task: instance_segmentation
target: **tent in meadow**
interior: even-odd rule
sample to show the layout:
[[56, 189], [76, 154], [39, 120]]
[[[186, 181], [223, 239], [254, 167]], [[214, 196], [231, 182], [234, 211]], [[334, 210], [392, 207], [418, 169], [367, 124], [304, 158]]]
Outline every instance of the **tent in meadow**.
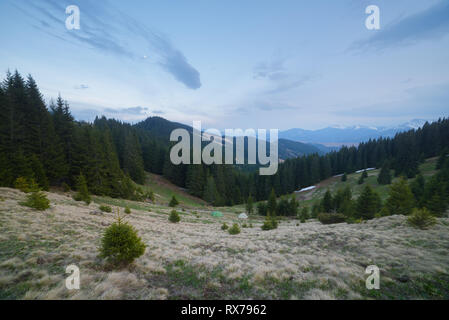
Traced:
[[214, 217], [221, 217], [224, 215], [219, 211], [214, 211], [210, 214]]

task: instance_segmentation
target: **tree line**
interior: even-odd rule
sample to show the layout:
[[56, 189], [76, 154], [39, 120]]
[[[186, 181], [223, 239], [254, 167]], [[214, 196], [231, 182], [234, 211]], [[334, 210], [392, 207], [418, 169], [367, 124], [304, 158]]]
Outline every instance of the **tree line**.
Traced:
[[92, 123], [74, 120], [67, 102], [60, 97], [46, 105], [34, 79], [30, 75], [25, 79], [17, 71], [13, 73], [8, 72], [0, 87], [0, 182], [0, 186], [13, 186], [16, 179], [20, 177], [32, 178], [44, 189], [65, 184], [75, 189], [80, 174], [86, 178], [88, 188], [91, 193], [114, 197], [141, 198], [141, 192], [135, 183], [144, 184], [146, 171], [163, 175], [173, 183], [214, 205], [232, 205], [246, 202], [250, 194], [255, 201], [267, 200], [273, 189], [277, 197], [311, 185], [337, 174], [348, 173], [369, 167], [380, 167], [387, 161], [397, 175], [415, 176], [418, 172], [418, 165], [423, 159], [440, 154], [449, 144], [449, 119], [441, 119], [431, 124], [427, 123], [421, 128], [397, 134], [394, 138], [381, 138], [362, 143], [356, 147], [343, 147], [339, 150], [323, 155], [314, 154], [287, 160], [279, 166], [278, 172], [272, 176], [259, 176], [257, 171], [251, 172], [232, 165], [174, 165], [170, 162], [169, 153], [171, 144], [168, 140], [169, 128], [165, 119], [152, 127], [147, 126], [145, 121], [134, 125], [115, 120], [97, 117]]

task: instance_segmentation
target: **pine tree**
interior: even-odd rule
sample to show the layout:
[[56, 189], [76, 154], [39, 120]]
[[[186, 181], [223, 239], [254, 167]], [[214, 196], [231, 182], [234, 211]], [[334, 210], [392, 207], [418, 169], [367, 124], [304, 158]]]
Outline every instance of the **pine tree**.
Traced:
[[379, 210], [381, 205], [381, 201], [379, 195], [373, 190], [371, 186], [367, 185], [362, 191], [362, 192], [357, 200], [356, 210], [355, 214], [357, 218], [368, 219], [372, 219]]
[[74, 198], [77, 201], [83, 201], [87, 204], [90, 204], [91, 200], [91, 198], [87, 187], [87, 183], [85, 178], [83, 174], [80, 174], [77, 179], [77, 191], [78, 191]]
[[276, 209], [277, 205], [276, 196], [274, 189], [272, 189], [272, 190], [269, 197], [267, 205], [267, 212], [272, 216], [274, 216], [276, 213]]
[[172, 207], [176, 207], [179, 203], [180, 202], [176, 199], [175, 195], [173, 195], [169, 203], [169, 206]]
[[434, 175], [425, 185], [422, 201], [422, 205], [426, 208], [433, 214], [437, 216], [442, 216], [446, 210], [448, 205], [448, 200], [446, 187], [445, 182], [447, 183], [447, 179], [446, 181], [440, 178], [439, 175]]
[[449, 148], [444, 148], [439, 157], [437, 162], [436, 167], [437, 170], [441, 169], [446, 161], [448, 161], [449, 157]]
[[347, 175], [345, 172], [342, 176], [341, 180], [342, 182], [346, 182], [347, 180]]
[[207, 179], [207, 183], [204, 191], [203, 198], [206, 201], [211, 204], [213, 204], [217, 203], [218, 197], [214, 179], [211, 175]]
[[415, 204], [413, 194], [410, 189], [406, 180], [402, 176], [400, 179], [392, 184], [390, 188], [389, 194], [389, 198], [386, 200], [385, 207], [386, 212], [390, 215], [398, 214], [403, 215], [407, 215], [411, 214]]
[[253, 199], [251, 195], [249, 195], [247, 200], [246, 207], [246, 211], [249, 213], [247, 214], [252, 214], [253, 210]]
[[422, 207], [422, 204], [425, 187], [425, 182], [424, 178], [422, 174], [418, 174], [418, 175], [411, 184], [410, 188], [415, 198], [418, 207]]
[[329, 213], [333, 210], [333, 202], [332, 195], [329, 189], [328, 188], [322, 200], [322, 204], [321, 205], [324, 211], [324, 212]]
[[390, 167], [388, 162], [385, 162], [381, 169], [381, 170], [377, 179], [378, 183], [382, 185], [387, 185], [391, 183], [391, 180]]
[[366, 170], [363, 170], [362, 177], [364, 179], [368, 178], [368, 174]]

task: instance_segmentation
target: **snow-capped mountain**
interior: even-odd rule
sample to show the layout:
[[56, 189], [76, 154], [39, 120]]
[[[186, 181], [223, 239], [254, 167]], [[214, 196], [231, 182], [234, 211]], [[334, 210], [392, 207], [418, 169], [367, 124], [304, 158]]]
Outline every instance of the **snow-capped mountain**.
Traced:
[[423, 119], [412, 119], [414, 120], [395, 126], [378, 126], [364, 126], [360, 125], [347, 127], [339, 126], [334, 126], [316, 130], [308, 130], [297, 128], [279, 132], [279, 138], [281, 138], [308, 143], [320, 143], [328, 146], [349, 145], [355, 145], [361, 142], [382, 137], [393, 137], [396, 133], [420, 128], [428, 121]]

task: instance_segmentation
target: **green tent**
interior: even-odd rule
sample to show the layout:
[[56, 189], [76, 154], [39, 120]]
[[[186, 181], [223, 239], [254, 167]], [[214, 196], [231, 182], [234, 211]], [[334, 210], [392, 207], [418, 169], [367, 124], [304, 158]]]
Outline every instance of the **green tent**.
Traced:
[[215, 211], [210, 214], [214, 217], [221, 217], [224, 215], [222, 213], [218, 211]]

